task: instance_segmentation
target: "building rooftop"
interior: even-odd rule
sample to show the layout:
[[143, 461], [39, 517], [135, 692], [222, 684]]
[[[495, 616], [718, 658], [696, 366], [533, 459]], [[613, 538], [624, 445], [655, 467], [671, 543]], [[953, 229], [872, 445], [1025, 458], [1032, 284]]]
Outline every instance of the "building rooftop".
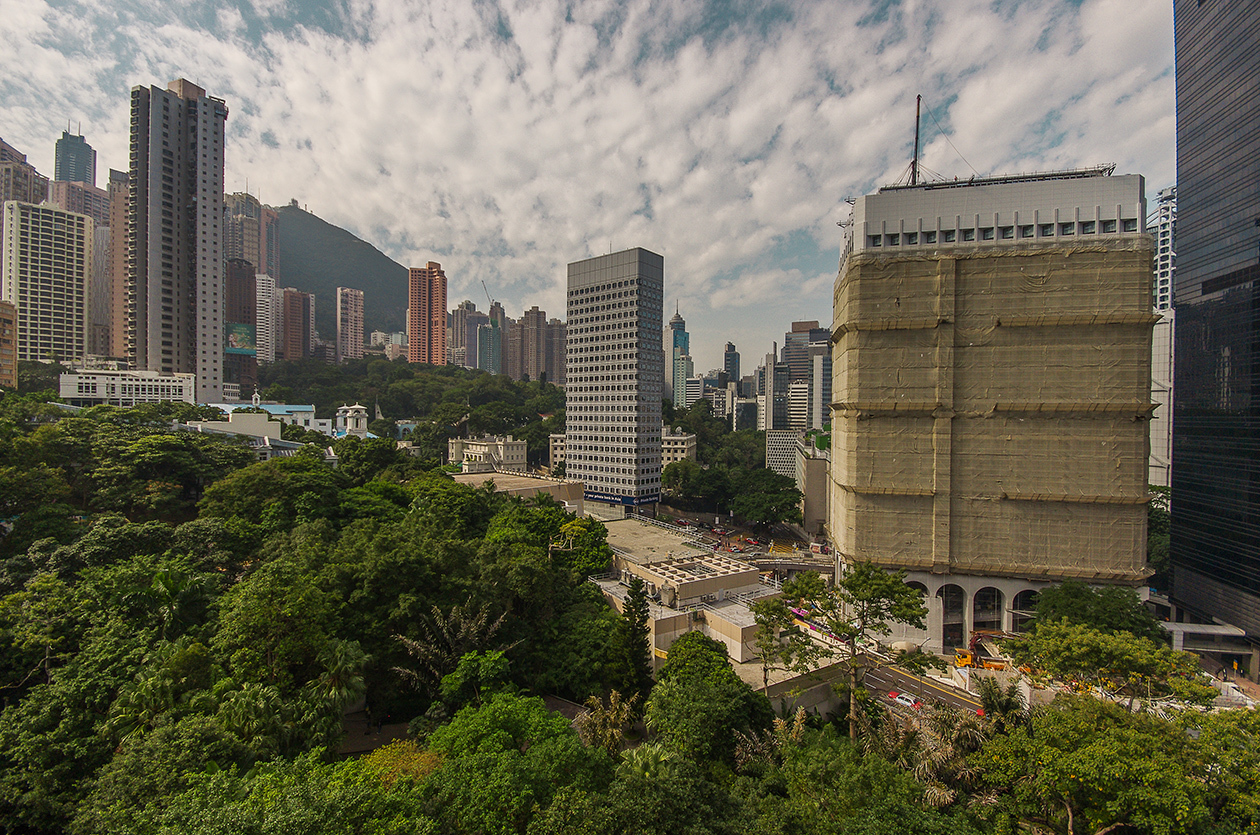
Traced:
[[643, 566], [682, 557], [694, 557], [711, 552], [698, 545], [696, 534], [685, 534], [672, 528], [635, 518], [625, 518], [604, 523], [608, 533], [607, 542], [617, 555]]

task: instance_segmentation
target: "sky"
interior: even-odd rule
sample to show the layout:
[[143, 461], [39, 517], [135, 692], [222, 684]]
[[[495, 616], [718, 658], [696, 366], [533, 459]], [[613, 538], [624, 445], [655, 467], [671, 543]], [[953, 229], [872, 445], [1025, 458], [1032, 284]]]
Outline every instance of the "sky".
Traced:
[[638, 245], [664, 255], [667, 308], [677, 306], [687, 323], [697, 372], [721, 367], [724, 342], [735, 342], [747, 374], [798, 319], [831, 324], [831, 294], [851, 199], [901, 178], [913, 153], [915, 95], [923, 95], [922, 163], [943, 177], [1029, 172], [1116, 163], [1116, 172], [1144, 174], [1149, 199], [1176, 179], [1171, 0], [808, 0], [782, 3], [739, 0], [451, 0], [223, 0], [174, 3], [164, 0], [0, 0], [0, 135], [51, 178], [55, 141], [68, 124], [98, 150], [98, 185], [127, 163], [130, 88], [185, 77], [228, 104], [226, 189], [251, 192], [274, 206], [296, 199], [306, 210], [357, 234], [405, 266], [440, 261], [448, 277], [450, 305], [468, 297], [487, 309], [485, 285], [512, 317], [533, 304], [563, 319], [566, 263]]

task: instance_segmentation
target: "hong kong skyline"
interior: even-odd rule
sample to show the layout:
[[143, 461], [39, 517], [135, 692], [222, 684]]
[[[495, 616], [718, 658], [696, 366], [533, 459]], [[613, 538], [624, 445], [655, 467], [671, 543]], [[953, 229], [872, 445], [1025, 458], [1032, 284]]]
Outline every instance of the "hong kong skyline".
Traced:
[[566, 263], [638, 245], [664, 255], [666, 308], [677, 304], [687, 322], [697, 371], [720, 367], [723, 343], [735, 341], [749, 370], [795, 319], [830, 323], [832, 289], [850, 198], [899, 179], [912, 155], [915, 95], [924, 95], [921, 160], [928, 171], [948, 178], [1115, 164], [1117, 173], [1145, 174], [1148, 198], [1175, 181], [1172, 9], [1168, 2], [1128, 1], [730, 3], [705, 2], [443, 3], [359, 2], [206, 2], [187, 7], [139, 1], [7, 3], [0, 52], [0, 135], [51, 177], [54, 143], [68, 124], [98, 150], [98, 184], [109, 168], [127, 168], [129, 89], [185, 77], [228, 104], [226, 190], [251, 192], [275, 206], [291, 200], [353, 232], [406, 266], [440, 261], [450, 280], [449, 299], [485, 300], [480, 281], [512, 312], [535, 304], [563, 318]]

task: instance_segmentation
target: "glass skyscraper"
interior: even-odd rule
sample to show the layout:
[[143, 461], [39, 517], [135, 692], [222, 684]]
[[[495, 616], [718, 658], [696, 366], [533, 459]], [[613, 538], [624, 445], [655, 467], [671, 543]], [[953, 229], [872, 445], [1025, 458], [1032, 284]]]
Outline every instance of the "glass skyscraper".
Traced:
[[1174, 0], [1177, 112], [1177, 263], [1174, 298], [1177, 310], [1171, 544], [1174, 597], [1193, 609], [1244, 628], [1251, 635], [1260, 637], [1260, 39], [1260, 4]]
[[67, 131], [63, 131], [62, 137], [55, 144], [54, 180], [72, 182], [81, 182], [95, 186], [96, 152], [86, 141], [84, 136], [71, 134]]

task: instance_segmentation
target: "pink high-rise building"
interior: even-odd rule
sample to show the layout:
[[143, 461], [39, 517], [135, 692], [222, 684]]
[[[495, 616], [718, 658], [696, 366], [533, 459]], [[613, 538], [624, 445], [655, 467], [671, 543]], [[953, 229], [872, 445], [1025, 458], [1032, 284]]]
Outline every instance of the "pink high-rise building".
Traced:
[[446, 364], [447, 300], [447, 280], [439, 262], [428, 262], [424, 268], [411, 267], [409, 271], [408, 352], [408, 362], [441, 365]]

